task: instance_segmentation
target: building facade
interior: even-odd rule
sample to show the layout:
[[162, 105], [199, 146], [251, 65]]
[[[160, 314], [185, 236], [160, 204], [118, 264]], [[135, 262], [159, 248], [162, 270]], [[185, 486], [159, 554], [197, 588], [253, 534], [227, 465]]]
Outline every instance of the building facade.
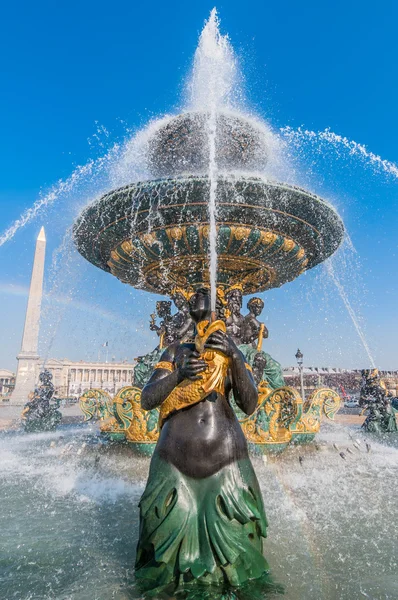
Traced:
[[[80, 361], [76, 362], [65, 359], [49, 359], [44, 367], [52, 373], [55, 390], [55, 396], [60, 398], [73, 397], [78, 398], [89, 389], [100, 388], [106, 391], [113, 397], [122, 387], [133, 385], [134, 365], [126, 362], [90, 362]], [[15, 383], [15, 374], [8, 370], [0, 369], [0, 397], [2, 401], [9, 402]], [[43, 363], [39, 358], [35, 364], [35, 385], [37, 385], [40, 371], [43, 370]], [[28, 401], [29, 393], [24, 399], [24, 403]], [[30, 391], [34, 390], [34, 385]]]
[[[46, 364], [46, 368], [53, 374], [53, 381], [56, 391], [57, 397], [79, 397], [89, 389], [98, 388], [105, 390], [113, 396], [123, 387], [133, 385], [134, 365], [126, 362], [89, 362], [81, 361], [75, 362], [64, 359], [60, 360], [56, 359], [49, 359]], [[40, 369], [40, 365], [38, 365], [38, 373]]]
[[11, 371], [4, 369], [0, 369], [0, 400], [9, 400], [9, 396], [10, 397], [15, 385], [15, 374]]

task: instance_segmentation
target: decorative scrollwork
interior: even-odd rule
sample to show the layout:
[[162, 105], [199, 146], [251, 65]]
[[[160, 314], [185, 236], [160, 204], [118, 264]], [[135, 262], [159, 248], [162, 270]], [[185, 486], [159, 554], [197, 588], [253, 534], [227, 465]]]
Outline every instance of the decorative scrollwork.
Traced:
[[309, 433], [314, 434], [318, 432], [320, 428], [322, 412], [329, 420], [334, 420], [334, 417], [341, 405], [341, 398], [334, 390], [327, 388], [321, 388], [314, 391], [309, 397], [305, 403], [302, 417], [300, 422], [296, 423], [294, 429], [291, 428], [294, 433]]
[[143, 410], [141, 406], [141, 389], [134, 387], [125, 387], [122, 395], [119, 391], [119, 412], [120, 416], [128, 426], [125, 430], [126, 439], [131, 442], [143, 444], [147, 443], [152, 444], [157, 442], [159, 435], [159, 410], [155, 409], [148, 411]]
[[88, 421], [92, 419], [97, 419], [104, 420], [113, 417], [112, 406], [112, 400], [109, 394], [105, 390], [95, 388], [85, 391], [79, 399], [79, 405], [84, 415], [84, 421]]
[[119, 431], [126, 431], [130, 426], [133, 416], [132, 405], [133, 401], [133, 397], [136, 393], [140, 392], [139, 388], [129, 386], [125, 386], [119, 390], [118, 394], [114, 397], [113, 408], [114, 415], [117, 422]]
[[286, 386], [272, 390], [259, 386], [259, 403], [256, 412], [249, 417], [240, 419], [241, 426], [246, 437], [249, 442], [260, 445], [289, 443], [293, 437], [309, 434], [313, 435], [319, 431], [322, 412], [329, 419], [333, 419], [341, 404], [341, 400], [338, 394], [333, 390], [325, 388], [314, 391], [303, 406], [302, 400], [297, 390]]
[[257, 444], [281, 444], [288, 443], [292, 435], [289, 428], [290, 424], [295, 420], [301, 409], [302, 401], [296, 389], [285, 386], [272, 391], [269, 387], [260, 391], [258, 408], [254, 414], [249, 417], [240, 420], [243, 431], [248, 441]]

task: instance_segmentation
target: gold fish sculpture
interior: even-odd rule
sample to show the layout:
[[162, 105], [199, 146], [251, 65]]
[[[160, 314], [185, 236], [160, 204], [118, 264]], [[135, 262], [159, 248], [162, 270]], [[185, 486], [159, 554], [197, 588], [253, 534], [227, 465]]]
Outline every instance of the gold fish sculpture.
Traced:
[[[229, 358], [219, 351], [205, 350], [204, 346], [208, 338], [216, 331], [220, 330], [226, 333], [226, 327], [224, 322], [220, 320], [210, 323], [206, 320], [197, 324], [197, 334], [195, 338], [195, 346], [201, 357], [207, 364], [207, 370], [200, 374], [200, 379], [194, 381], [187, 379], [177, 385], [162, 404], [160, 408], [160, 426], [161, 428], [166, 418], [171, 414], [181, 409], [195, 404], [201, 401], [214, 391], [224, 395], [225, 381], [229, 366]], [[158, 364], [156, 368], [167, 368], [171, 371], [174, 370], [174, 364], [162, 362]]]

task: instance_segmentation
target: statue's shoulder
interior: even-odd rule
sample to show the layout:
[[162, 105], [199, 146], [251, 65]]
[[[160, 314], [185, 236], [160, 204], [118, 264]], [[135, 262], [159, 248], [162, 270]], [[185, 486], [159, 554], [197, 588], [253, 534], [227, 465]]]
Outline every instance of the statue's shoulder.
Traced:
[[193, 344], [186, 341], [182, 342], [178, 340], [176, 340], [168, 346], [164, 351], [160, 357], [159, 361], [168, 361], [172, 362], [174, 359], [177, 353], [185, 348], [191, 348]]
[[174, 342], [168, 346], [167, 347], [161, 355], [159, 361], [160, 362], [173, 362], [178, 348], [181, 345], [177, 342]]
[[243, 323], [245, 326], [247, 325], [255, 328], [259, 326], [259, 323], [257, 319], [250, 313], [243, 317]]

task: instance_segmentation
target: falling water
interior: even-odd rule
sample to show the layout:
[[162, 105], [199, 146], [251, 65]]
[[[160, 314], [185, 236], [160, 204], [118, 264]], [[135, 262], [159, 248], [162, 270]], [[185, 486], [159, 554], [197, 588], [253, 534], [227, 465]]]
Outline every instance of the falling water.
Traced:
[[28, 209], [9, 227], [0, 235], [0, 247], [5, 243], [11, 240], [17, 232], [31, 222], [45, 210], [52, 205], [63, 196], [68, 195], [73, 191], [76, 191], [78, 185], [82, 183], [85, 184], [89, 179], [97, 174], [102, 173], [118, 151], [118, 145], [115, 145], [106, 155], [95, 160], [89, 160], [85, 165], [77, 167], [67, 179], [58, 181], [50, 190], [47, 194], [37, 199], [32, 206]]
[[[141, 599], [141, 595], [130, 581], [133, 555], [139, 528], [138, 502], [147, 474], [148, 462], [130, 455], [127, 447], [113, 456], [87, 429], [64, 429], [59, 432], [43, 434], [0, 433], [0, 450], [3, 458], [0, 476], [0, 490], [4, 508], [0, 526], [4, 540], [3, 563], [11, 565], [0, 579], [0, 597], [47, 598], [85, 600], [88, 588], [98, 600]], [[353, 448], [350, 430], [330, 425], [324, 429], [316, 444], [301, 450], [302, 464], [293, 451], [265, 463], [253, 460], [267, 503], [267, 509], [272, 529], [266, 548], [275, 578], [286, 586], [286, 594], [293, 600], [327, 600], [359, 597], [392, 599], [397, 597], [396, 564], [398, 534], [394, 491], [397, 474], [397, 450], [372, 442], [372, 452], [365, 450], [366, 438], [362, 432], [354, 432], [362, 443]], [[218, 172], [216, 146], [217, 134], [217, 110], [233, 107], [240, 93], [236, 61], [227, 37], [220, 35], [217, 11], [213, 11], [201, 35], [190, 86], [191, 109], [208, 112], [209, 167], [210, 193], [209, 201], [211, 282], [213, 302], [217, 263], [215, 226]], [[99, 193], [137, 180], [137, 138], [148, 135], [152, 125], [101, 158], [76, 169], [69, 178], [58, 183], [47, 195], [40, 199], [0, 236], [0, 247], [48, 207], [73, 196], [81, 204], [93, 199]], [[305, 139], [343, 147], [352, 154], [381, 171], [397, 176], [398, 168], [353, 142], [329, 132], [293, 132], [286, 129], [282, 132], [292, 147]], [[373, 359], [354, 310], [332, 262], [328, 261], [325, 268], [336, 286], [373, 365]], [[54, 281], [59, 283], [58, 274], [63, 269], [63, 277], [70, 282], [69, 270], [63, 261], [69, 242], [66, 234], [65, 243], [53, 259]], [[343, 448], [351, 447], [344, 460], [334, 446], [336, 442]], [[55, 335], [56, 323], [50, 337], [50, 345]], [[77, 197], [85, 187], [85, 197]], [[54, 286], [53, 297], [60, 291]]]
[[[6, 229], [0, 235], [0, 247], [10, 240], [23, 228], [38, 217], [42, 218], [44, 213], [56, 204], [59, 212], [59, 205], [61, 201], [67, 201], [70, 207], [76, 208], [76, 201], [79, 205], [79, 211], [92, 200], [113, 188], [129, 183], [135, 180], [144, 179], [147, 175], [145, 160], [145, 153], [147, 138], [151, 131], [151, 125], [121, 143], [114, 143], [105, 154], [96, 158], [89, 159], [85, 165], [77, 166], [68, 178], [59, 180], [47, 193], [37, 199], [30, 208], [26, 210]], [[73, 221], [77, 215], [73, 214]]]
[[375, 362], [372, 355], [365, 336], [363, 331], [359, 324], [357, 316], [348, 298], [347, 294], [336, 273], [333, 264], [333, 259], [331, 258], [324, 263], [327, 272], [330, 278], [335, 285], [344, 304], [356, 330], [359, 337], [368, 356], [370, 363], [374, 369], [376, 367]]
[[333, 132], [328, 128], [322, 131], [317, 132], [305, 129], [300, 127], [295, 130], [290, 127], [283, 127], [281, 132], [291, 145], [301, 148], [304, 142], [309, 142], [314, 146], [319, 153], [322, 149], [323, 144], [335, 149], [337, 156], [340, 147], [347, 151], [349, 155], [357, 157], [365, 166], [370, 166], [377, 171], [385, 173], [398, 179], [398, 165], [390, 161], [383, 159], [378, 155], [368, 150], [365, 145], [359, 143], [354, 140], [350, 140], [346, 137]]
[[217, 238], [216, 221], [216, 206], [218, 173], [216, 153], [217, 125], [217, 114], [219, 110], [231, 105], [231, 93], [237, 78], [236, 60], [227, 36], [221, 36], [219, 28], [219, 21], [216, 9], [213, 9], [200, 37], [198, 47], [195, 55], [193, 72], [189, 86], [191, 94], [191, 105], [193, 109], [208, 112], [207, 130], [209, 151], [209, 166], [208, 170], [209, 182], [209, 226], [211, 307], [214, 312], [216, 308], [217, 254], [216, 242]]

